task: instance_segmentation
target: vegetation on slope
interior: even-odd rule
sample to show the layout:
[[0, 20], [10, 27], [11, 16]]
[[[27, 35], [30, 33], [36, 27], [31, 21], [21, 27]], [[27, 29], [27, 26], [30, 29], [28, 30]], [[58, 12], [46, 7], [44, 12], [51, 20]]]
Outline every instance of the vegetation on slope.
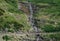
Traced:
[[[26, 31], [29, 30], [30, 27], [28, 23], [26, 22], [28, 21], [26, 15], [22, 12], [19, 10], [18, 9], [18, 5], [17, 7], [18, 3], [17, 5], [17, 0], [0, 0], [0, 31], [5, 31], [12, 32], [16, 32], [18, 29], [20, 31], [22, 28], [22, 31]], [[24, 20], [24, 18], [25, 18], [25, 19]]]
[[[27, 20], [28, 22], [27, 17], [25, 14], [26, 13], [21, 12], [23, 11], [18, 10], [18, 3], [17, 2], [19, 1], [15, 0], [0, 0], [0, 31], [4, 32], [2, 31], [12, 32], [16, 32], [22, 30], [22, 31], [26, 31], [30, 30], [30, 26], [31, 27], [29, 23], [28, 24]], [[28, 0], [31, 2], [34, 4], [35, 4], [40, 7], [40, 11], [39, 9], [38, 13], [34, 14], [35, 25], [39, 28], [43, 30], [43, 32], [59, 32], [60, 30], [60, 0]], [[58, 41], [60, 37], [60, 35], [56, 34], [57, 35], [52, 34], [54, 35], [50, 35], [50, 38], [55, 37]], [[23, 1], [24, 1], [25, 0], [23, 0]], [[48, 36], [49, 36], [49, 35], [48, 34]]]

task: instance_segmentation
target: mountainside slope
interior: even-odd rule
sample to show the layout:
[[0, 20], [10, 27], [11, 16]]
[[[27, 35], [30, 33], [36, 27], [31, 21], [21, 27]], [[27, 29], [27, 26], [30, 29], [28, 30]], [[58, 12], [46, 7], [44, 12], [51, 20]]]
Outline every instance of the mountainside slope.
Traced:
[[[60, 0], [29, 0], [33, 4], [37, 5], [39, 8], [38, 12], [33, 14], [34, 17], [33, 18], [34, 19], [35, 26], [38, 27], [41, 32], [41, 33], [44, 33], [44, 34], [41, 34], [41, 36], [42, 36], [47, 39], [47, 40], [50, 41], [50, 39], [52, 39], [52, 41], [56, 40], [56, 41], [60, 41]], [[7, 32], [12, 32], [9, 34], [14, 33], [15, 34], [16, 31], [16, 35], [18, 33], [20, 34], [20, 32], [24, 32], [23, 34], [28, 34], [28, 35], [22, 37], [22, 39], [26, 37], [26, 38], [28, 38], [28, 35], [30, 35], [29, 38], [31, 38], [32, 37], [33, 40], [35, 39], [35, 33], [33, 35], [30, 35], [30, 34], [32, 34], [32, 33], [29, 34], [28, 32], [34, 32], [33, 28], [32, 29], [30, 24], [28, 20], [28, 16], [26, 15], [26, 13], [23, 12], [24, 12], [18, 9], [18, 0], [0, 0], [0, 33], [7, 33], [8, 34]], [[23, 2], [27, 2], [23, 0]], [[15, 35], [14, 37], [16, 37]], [[27, 32], [25, 33], [25, 32]], [[45, 33], [47, 33], [45, 34]], [[21, 37], [19, 36], [21, 38]], [[36, 11], [36, 10], [35, 10]], [[52, 34], [51, 34], [52, 33]], [[18, 37], [18, 36], [17, 36]], [[1, 37], [2, 38], [2, 37]], [[15, 38], [14, 38], [15, 39]], [[1, 40], [0, 40], [1, 41]], [[17, 40], [16, 41], [17, 41]], [[22, 41], [22, 40], [21, 41]]]

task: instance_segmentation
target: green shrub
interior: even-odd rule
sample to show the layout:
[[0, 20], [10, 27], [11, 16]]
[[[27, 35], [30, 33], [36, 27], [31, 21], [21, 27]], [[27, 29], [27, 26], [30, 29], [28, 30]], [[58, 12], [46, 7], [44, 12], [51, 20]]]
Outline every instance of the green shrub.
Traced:
[[16, 1], [17, 0], [5, 0], [6, 2], [15, 7], [17, 6]]
[[13, 33], [14, 31], [9, 29], [8, 32], [9, 32]]
[[52, 25], [45, 25], [42, 29], [46, 32], [59, 32], [60, 31], [60, 27], [58, 26], [59, 27], [55, 27]]
[[7, 35], [6, 35], [2, 37], [4, 41], [5, 40], [7, 41], [11, 39], [12, 38]]
[[45, 30], [43, 31], [50, 32], [54, 32], [55, 30], [55, 28], [51, 25], [45, 25], [43, 29]]
[[14, 22], [14, 28], [15, 30], [19, 30], [24, 27], [23, 25], [16, 22]]
[[60, 34], [50, 34], [49, 36], [50, 38], [54, 38], [58, 40], [60, 40]]

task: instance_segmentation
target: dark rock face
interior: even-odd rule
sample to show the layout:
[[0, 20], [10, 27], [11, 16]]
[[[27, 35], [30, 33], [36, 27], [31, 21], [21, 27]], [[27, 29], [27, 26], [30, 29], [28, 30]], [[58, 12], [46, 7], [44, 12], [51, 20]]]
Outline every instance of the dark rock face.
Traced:
[[24, 13], [29, 14], [28, 4], [27, 3], [19, 2], [19, 8], [17, 9], [19, 9], [24, 12]]
[[45, 39], [43, 37], [38, 34], [36, 36], [36, 41], [43, 41]]
[[0, 11], [0, 16], [3, 15], [2, 11], [1, 13]]
[[0, 8], [0, 16], [4, 14], [2, 13], [6, 12], [4, 10]]
[[0, 11], [5, 12], [4, 10], [0, 8]]

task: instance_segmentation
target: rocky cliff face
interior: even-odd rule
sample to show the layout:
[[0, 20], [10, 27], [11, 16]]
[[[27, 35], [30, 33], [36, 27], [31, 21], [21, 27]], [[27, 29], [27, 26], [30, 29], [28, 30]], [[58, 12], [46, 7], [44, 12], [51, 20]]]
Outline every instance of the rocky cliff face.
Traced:
[[[30, 13], [29, 8], [29, 3], [23, 2], [19, 2], [19, 4], [18, 9], [19, 9], [28, 14]], [[33, 13], [34, 13], [38, 12], [36, 11], [40, 9], [39, 8], [37, 5], [33, 4], [30, 5], [32, 5]]]

